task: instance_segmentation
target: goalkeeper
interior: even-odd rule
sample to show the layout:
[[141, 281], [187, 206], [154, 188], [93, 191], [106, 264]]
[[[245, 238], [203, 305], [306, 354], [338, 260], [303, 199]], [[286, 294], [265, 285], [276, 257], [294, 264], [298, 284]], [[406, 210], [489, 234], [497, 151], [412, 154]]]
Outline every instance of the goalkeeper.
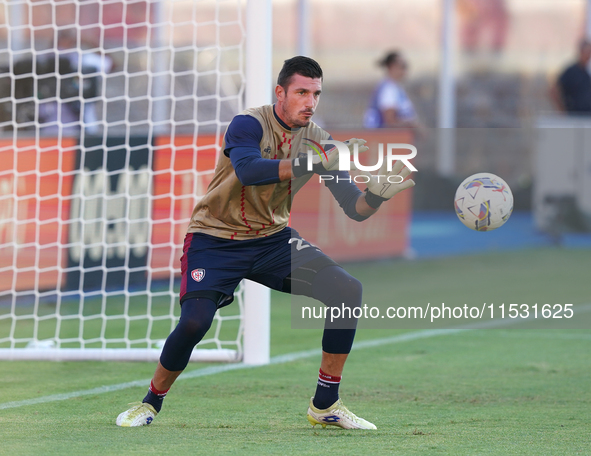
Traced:
[[[303, 240], [296, 231], [288, 226], [292, 197], [314, 174], [333, 175], [333, 179], [324, 182], [346, 214], [355, 221], [363, 221], [376, 212], [381, 204], [399, 192], [414, 185], [413, 180], [402, 180], [411, 173], [398, 162], [389, 174], [401, 177], [391, 179], [370, 177], [364, 194], [350, 180], [347, 171], [338, 171], [339, 153], [335, 147], [322, 156], [314, 156], [312, 171], [309, 171], [305, 152], [309, 143], [332, 139], [329, 134], [311, 121], [321, 94], [323, 73], [318, 63], [308, 57], [298, 56], [285, 61], [275, 88], [276, 104], [249, 109], [233, 118], [225, 134], [220, 157], [206, 194], [194, 208], [184, 244], [181, 266], [182, 277], [180, 293], [181, 313], [179, 323], [167, 339], [147, 394], [142, 403], [120, 414], [115, 422], [121, 427], [149, 425], [161, 409], [163, 400], [171, 386], [187, 365], [194, 347], [207, 334], [217, 309], [232, 303], [234, 291], [242, 279], [247, 278], [279, 291], [312, 297], [329, 306], [360, 307], [362, 302], [362, 285], [319, 249]], [[332, 425], [348, 429], [376, 429], [373, 424], [351, 413], [343, 404], [338, 394], [342, 371], [355, 337], [356, 320], [341, 320], [326, 322], [322, 340], [322, 356], [315, 395], [310, 401], [307, 417], [311, 424]], [[347, 142], [348, 148], [358, 147], [360, 152], [367, 150], [363, 140], [353, 139]]]

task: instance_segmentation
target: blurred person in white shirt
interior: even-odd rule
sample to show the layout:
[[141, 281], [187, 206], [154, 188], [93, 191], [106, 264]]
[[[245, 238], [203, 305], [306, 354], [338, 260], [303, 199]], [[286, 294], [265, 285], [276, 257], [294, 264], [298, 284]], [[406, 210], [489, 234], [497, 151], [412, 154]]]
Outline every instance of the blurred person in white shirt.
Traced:
[[418, 129], [422, 128], [412, 102], [406, 93], [402, 85], [408, 73], [408, 64], [406, 60], [399, 52], [389, 52], [378, 64], [386, 69], [386, 76], [378, 85], [374, 91], [368, 108], [365, 114], [364, 123], [365, 128], [407, 128]]

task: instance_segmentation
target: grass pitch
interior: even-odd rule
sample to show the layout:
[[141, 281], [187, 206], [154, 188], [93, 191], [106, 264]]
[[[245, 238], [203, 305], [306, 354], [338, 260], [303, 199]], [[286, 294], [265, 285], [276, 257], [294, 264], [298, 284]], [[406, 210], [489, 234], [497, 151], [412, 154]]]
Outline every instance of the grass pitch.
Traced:
[[[314, 390], [320, 354], [289, 362], [229, 371], [203, 377], [179, 379], [166, 399], [161, 415], [147, 428], [124, 429], [114, 426], [115, 417], [132, 401], [140, 401], [148, 385], [44, 403], [2, 409], [2, 403], [74, 392], [150, 378], [155, 366], [151, 363], [104, 363], [0, 362], [3, 397], [0, 401], [0, 454], [13, 455], [235, 454], [240, 455], [335, 453], [349, 455], [555, 455], [588, 454], [591, 447], [591, 375], [591, 331], [587, 329], [522, 329], [505, 327], [497, 329], [462, 331], [444, 335], [436, 335], [353, 350], [345, 370], [340, 394], [351, 410], [376, 424], [378, 431], [366, 432], [312, 428], [304, 417], [308, 401]], [[399, 303], [432, 300], [461, 304], [468, 301], [533, 303], [537, 301], [590, 303], [589, 252], [548, 249], [410, 262], [400, 261], [349, 266], [352, 273], [363, 281], [367, 304], [394, 296]], [[321, 330], [291, 330], [289, 297], [273, 294], [272, 354], [276, 356], [320, 347]], [[427, 330], [423, 329], [389, 330], [360, 329], [356, 340], [362, 342]], [[193, 363], [187, 371], [202, 369], [207, 366]]]

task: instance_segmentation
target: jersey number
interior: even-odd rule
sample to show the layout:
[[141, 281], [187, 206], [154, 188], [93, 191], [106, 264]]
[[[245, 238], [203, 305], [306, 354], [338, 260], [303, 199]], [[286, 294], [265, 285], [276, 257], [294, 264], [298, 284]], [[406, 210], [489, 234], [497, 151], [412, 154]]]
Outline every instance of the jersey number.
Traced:
[[291, 244], [294, 242], [297, 242], [296, 249], [298, 251], [302, 250], [302, 249], [310, 247], [310, 244], [307, 244], [303, 245], [304, 240], [300, 238], [293, 238], [289, 239], [288, 243]]

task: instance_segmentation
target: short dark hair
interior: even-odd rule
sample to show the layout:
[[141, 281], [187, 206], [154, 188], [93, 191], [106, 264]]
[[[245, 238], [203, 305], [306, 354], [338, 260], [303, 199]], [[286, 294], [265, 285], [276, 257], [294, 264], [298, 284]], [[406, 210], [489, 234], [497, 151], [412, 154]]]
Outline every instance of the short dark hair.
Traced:
[[295, 74], [311, 78], [323, 78], [322, 70], [319, 64], [314, 60], [308, 57], [302, 56], [296, 56], [283, 62], [284, 64], [278, 76], [277, 84], [287, 90], [292, 77]]
[[378, 63], [379, 66], [388, 67], [395, 63], [399, 60], [401, 56], [399, 52], [395, 51], [394, 51], [387, 53], [384, 58], [381, 59]]

